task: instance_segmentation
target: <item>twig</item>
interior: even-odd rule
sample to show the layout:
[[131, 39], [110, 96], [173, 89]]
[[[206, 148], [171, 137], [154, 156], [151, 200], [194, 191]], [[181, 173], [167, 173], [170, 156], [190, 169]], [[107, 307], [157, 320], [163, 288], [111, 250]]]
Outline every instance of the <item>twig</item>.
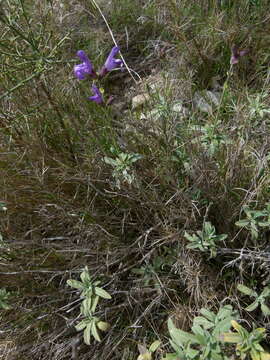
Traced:
[[[112, 31], [109, 25], [107, 20], [106, 19], [99, 6], [96, 2], [97, 1], [93, 0], [92, 1], [98, 10], [106, 25], [113, 41], [116, 47], [117, 46], [118, 46]], [[122, 55], [120, 51], [120, 56], [124, 64], [130, 75], [136, 84], [137, 84], [137, 81], [132, 74], [133, 71], [139, 79], [140, 82], [141, 80], [141, 76], [140, 78], [139, 74], [134, 71], [130, 69]]]

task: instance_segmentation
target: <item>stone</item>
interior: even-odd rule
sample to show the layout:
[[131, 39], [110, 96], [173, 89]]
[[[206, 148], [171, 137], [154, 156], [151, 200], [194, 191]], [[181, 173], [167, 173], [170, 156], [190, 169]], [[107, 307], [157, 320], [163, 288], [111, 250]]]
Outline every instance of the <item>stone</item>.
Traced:
[[214, 107], [218, 107], [220, 104], [221, 97], [221, 93], [216, 91], [204, 90], [200, 91], [195, 92], [193, 100], [195, 106], [201, 111], [206, 113], [211, 114], [213, 113], [213, 109]]
[[133, 110], [138, 108], [145, 104], [150, 99], [150, 95], [148, 93], [144, 93], [142, 94], [136, 95], [136, 96], [132, 98], [132, 108]]

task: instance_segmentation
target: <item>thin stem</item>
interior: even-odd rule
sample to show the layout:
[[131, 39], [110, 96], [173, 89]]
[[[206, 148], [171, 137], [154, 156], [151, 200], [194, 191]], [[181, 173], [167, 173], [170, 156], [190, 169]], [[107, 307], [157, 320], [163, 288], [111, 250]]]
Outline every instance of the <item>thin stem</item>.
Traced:
[[[104, 21], [108, 29], [112, 39], [116, 47], [117, 46], [118, 46], [112, 31], [109, 25], [107, 20], [106, 19], [99, 6], [96, 2], [97, 1], [93, 0], [92, 1], [98, 10]], [[120, 56], [122, 60], [130, 75], [136, 84], [137, 84], [137, 80], [135, 78], [132, 74], [132, 71], [127, 64], [120, 51]], [[133, 71], [137, 76], [139, 79], [139, 81], [141, 81], [141, 77], [136, 73]]]

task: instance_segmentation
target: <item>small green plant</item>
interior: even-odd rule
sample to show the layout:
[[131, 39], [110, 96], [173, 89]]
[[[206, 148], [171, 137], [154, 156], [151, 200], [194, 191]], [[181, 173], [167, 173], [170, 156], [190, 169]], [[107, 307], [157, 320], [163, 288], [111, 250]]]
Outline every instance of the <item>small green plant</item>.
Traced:
[[200, 141], [202, 145], [206, 150], [209, 155], [212, 156], [217, 152], [221, 145], [225, 144], [229, 144], [230, 142], [227, 136], [223, 134], [218, 131], [217, 126], [219, 124], [207, 124], [204, 126], [193, 126], [192, 128], [197, 134], [197, 131], [200, 135], [195, 138], [192, 142], [196, 144]]
[[258, 239], [259, 233], [259, 228], [262, 227], [262, 228], [270, 226], [270, 204], [267, 204], [266, 208], [262, 210], [251, 210], [248, 206], [244, 206], [243, 209], [246, 215], [246, 218], [238, 221], [234, 224], [239, 227], [246, 228], [249, 232], [250, 230], [252, 240], [254, 241]]
[[137, 359], [138, 360], [152, 360], [152, 354], [157, 350], [161, 343], [159, 340], [155, 340], [150, 346], [148, 350], [145, 345], [138, 344], [138, 349], [140, 353], [140, 354]]
[[160, 283], [157, 279], [157, 274], [161, 274], [164, 268], [165, 267], [171, 267], [175, 261], [175, 255], [173, 251], [171, 249], [164, 247], [164, 255], [156, 256], [153, 258], [152, 263], [147, 263], [147, 264], [140, 267], [141, 268], [136, 268], [132, 269], [133, 273], [141, 276], [143, 280], [144, 285], [147, 286], [154, 284], [154, 286], [159, 288], [160, 287]]
[[70, 279], [66, 281], [68, 285], [81, 291], [80, 297], [83, 299], [80, 310], [83, 317], [82, 321], [74, 327], [79, 331], [84, 330], [84, 341], [88, 346], [90, 343], [91, 334], [96, 341], [101, 341], [98, 330], [105, 331], [109, 329], [110, 325], [106, 322], [101, 321], [100, 318], [96, 317], [95, 313], [100, 297], [106, 299], [111, 299], [111, 295], [106, 291], [100, 287], [99, 288], [100, 281], [93, 281], [90, 276], [87, 265], [80, 276], [81, 281]]
[[141, 276], [143, 280], [143, 284], [146, 286], [149, 286], [152, 282], [155, 286], [159, 286], [159, 284], [157, 280], [156, 279], [156, 274], [160, 267], [156, 268], [155, 265], [147, 264], [147, 265], [132, 269], [132, 273], [136, 274]]
[[[104, 162], [112, 166], [114, 169], [112, 174], [116, 181], [116, 186], [120, 189], [122, 181], [123, 182], [128, 182], [126, 183], [131, 184], [134, 182], [135, 178], [135, 174], [133, 170], [131, 169], [131, 165], [143, 157], [139, 154], [130, 154], [121, 152], [114, 155], [116, 155], [115, 159], [114, 159], [110, 157], [104, 157]], [[112, 149], [112, 152], [115, 153], [115, 149]]]
[[251, 289], [244, 285], [238, 283], [237, 288], [237, 289], [242, 292], [242, 293], [256, 299], [249, 305], [249, 306], [244, 309], [247, 311], [251, 311], [255, 310], [260, 305], [262, 313], [266, 316], [270, 316], [270, 311], [269, 307], [265, 304], [266, 300], [270, 297], [270, 286], [266, 286], [263, 290], [260, 295], [254, 290]]
[[81, 280], [81, 281], [70, 279], [66, 281], [68, 285], [81, 291], [81, 297], [88, 299], [96, 296], [101, 297], [105, 299], [111, 299], [111, 298], [110, 294], [100, 287], [97, 286], [102, 282], [98, 281], [93, 281], [90, 276], [88, 269], [88, 267], [86, 266], [80, 276]]
[[216, 231], [214, 226], [209, 222], [205, 222], [203, 225], [203, 230], [201, 231], [197, 231], [196, 234], [190, 235], [189, 235], [186, 231], [184, 235], [187, 240], [191, 242], [187, 246], [188, 248], [193, 249], [198, 249], [203, 252], [207, 252], [210, 251], [210, 255], [211, 257], [215, 257], [217, 252], [217, 243], [226, 239], [228, 235], [227, 234], [217, 235], [216, 236]]
[[0, 309], [2, 309], [6, 310], [11, 309], [11, 307], [8, 303], [8, 300], [11, 295], [11, 293], [6, 291], [6, 289], [2, 288], [4, 289], [0, 289]]
[[202, 316], [195, 317], [193, 321], [192, 334], [176, 328], [170, 318], [168, 321], [168, 327], [171, 339], [170, 340], [171, 345], [175, 351], [175, 353], [167, 354], [164, 360], [175, 360], [179, 359], [188, 360], [194, 359], [207, 360], [226, 360], [229, 358], [224, 353], [220, 345], [220, 337], [222, 333], [229, 330], [231, 326], [231, 322], [233, 318], [237, 318], [238, 314], [234, 311], [230, 305], [226, 305], [219, 310], [217, 314], [204, 308], [200, 311]]
[[257, 118], [263, 119], [265, 116], [266, 115], [270, 113], [270, 107], [265, 104], [264, 100], [267, 99], [268, 95], [268, 94], [264, 93], [266, 94], [259, 94], [255, 96], [249, 97], [248, 96], [249, 106], [249, 113], [251, 118], [254, 119], [259, 119]]
[[249, 332], [238, 323], [234, 320], [231, 321], [232, 326], [237, 332], [230, 332], [221, 334], [220, 339], [224, 342], [229, 343], [233, 343], [237, 344], [236, 347], [236, 355], [239, 356], [241, 360], [243, 360], [250, 356], [252, 360], [270, 360], [270, 354], [266, 353], [262, 346], [261, 347], [260, 342], [264, 339], [266, 330], [263, 328], [259, 328], [252, 330], [254, 331]]
[[78, 324], [75, 327], [77, 331], [85, 330], [84, 331], [83, 335], [84, 341], [87, 345], [90, 345], [91, 334], [94, 338], [94, 339], [100, 342], [101, 340], [99, 334], [98, 329], [102, 331], [107, 331], [110, 327], [109, 323], [101, 321], [99, 318], [94, 315], [99, 299], [100, 298], [96, 296], [93, 300], [90, 298], [86, 298], [88, 299], [84, 300], [81, 306], [81, 313], [84, 317], [82, 321]]

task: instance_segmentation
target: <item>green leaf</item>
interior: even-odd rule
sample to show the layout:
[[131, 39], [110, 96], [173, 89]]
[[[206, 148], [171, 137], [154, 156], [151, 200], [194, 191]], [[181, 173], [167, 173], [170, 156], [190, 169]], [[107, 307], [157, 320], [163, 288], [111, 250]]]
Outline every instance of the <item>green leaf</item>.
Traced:
[[191, 348], [189, 345], [188, 348], [185, 349], [185, 353], [187, 354], [190, 359], [194, 359], [199, 353], [199, 351]]
[[195, 334], [198, 339], [197, 335], [200, 335], [204, 337], [206, 337], [210, 334], [207, 332], [208, 331], [199, 325], [201, 324], [199, 324], [194, 321], [193, 324], [192, 328], [191, 328], [193, 333]]
[[255, 310], [258, 306], [259, 304], [258, 300], [255, 300], [254, 302], [244, 309], [247, 311], [251, 311]]
[[254, 343], [253, 345], [254, 349], [255, 349], [260, 352], [264, 352], [264, 350], [262, 346], [258, 343]]
[[206, 221], [204, 224], [204, 231], [208, 234], [212, 233], [213, 235], [215, 232], [215, 228], [216, 227], [212, 226], [211, 222]]
[[269, 297], [270, 293], [270, 287], [268, 286], [266, 286], [263, 290], [261, 294], [260, 293], [260, 297], [266, 298]]
[[249, 336], [249, 335], [248, 331], [237, 322], [238, 321], [232, 320], [231, 323], [232, 327], [240, 334], [241, 338], [245, 338]]
[[265, 316], [269, 316], [270, 314], [270, 310], [268, 306], [263, 303], [261, 303], [261, 309], [263, 313]]
[[254, 219], [257, 219], [259, 217], [264, 217], [268, 214], [264, 211], [260, 211], [254, 210], [256, 211], [252, 211], [252, 212]]
[[147, 351], [143, 354], [140, 354], [137, 359], [138, 360], [151, 360], [152, 358], [151, 353]]
[[233, 313], [233, 309], [231, 305], [225, 305], [225, 306], [220, 308], [216, 316], [217, 318], [217, 319], [221, 320], [227, 318], [227, 317], [231, 317]]
[[180, 359], [176, 353], [169, 353], [164, 356], [166, 357], [161, 360], [181, 360], [184, 358]]
[[99, 328], [101, 331], [105, 331], [109, 330], [110, 326], [110, 324], [106, 322], [100, 321], [97, 323], [98, 330]]
[[96, 325], [96, 322], [94, 321], [93, 320], [92, 325], [91, 331], [94, 338], [99, 342], [101, 341], [101, 340], [98, 333]]
[[217, 235], [216, 238], [217, 241], [221, 241], [225, 240], [228, 236], [227, 234], [220, 234], [222, 235]]
[[91, 333], [92, 322], [89, 322], [86, 327], [84, 331], [83, 337], [84, 339], [85, 344], [90, 345], [90, 341]]
[[91, 283], [91, 279], [88, 271], [88, 268], [87, 265], [81, 274], [80, 277], [82, 281], [82, 282], [87, 284]]
[[261, 355], [261, 359], [259, 360], [270, 360], [270, 354], [265, 352], [262, 352]]
[[99, 301], [99, 296], [94, 296], [94, 299], [92, 299], [91, 312], [92, 312], [94, 313], [96, 309], [97, 305]]
[[81, 313], [86, 316], [87, 316], [91, 313], [92, 299], [91, 297], [84, 299], [81, 306]]
[[214, 325], [214, 323], [209, 321], [210, 320], [208, 320], [201, 316], [197, 316], [199, 317], [195, 317], [194, 322], [193, 322], [195, 326], [197, 324], [203, 326], [204, 329], [209, 329], [213, 327]]
[[211, 353], [211, 360], [224, 360], [224, 356], [217, 352], [212, 350]]
[[169, 341], [173, 349], [178, 353], [182, 351], [180, 347], [180, 345], [176, 344], [173, 340], [169, 339]]
[[256, 351], [255, 349], [251, 348], [250, 353], [251, 359], [254, 360], [261, 360], [260, 352]]
[[117, 161], [116, 161], [113, 159], [109, 157], [104, 157], [104, 162], [114, 167], [118, 165]]
[[240, 220], [235, 223], [235, 225], [239, 227], [243, 227], [248, 226], [250, 222], [247, 220]]
[[255, 226], [251, 226], [251, 236], [253, 240], [256, 240], [258, 237], [258, 230]]
[[87, 320], [83, 320], [75, 326], [75, 328], [77, 331], [81, 331], [82, 330], [87, 326], [88, 322]]
[[258, 225], [261, 227], [269, 227], [270, 225], [269, 221], [265, 221], [267, 222], [258, 222]]
[[202, 308], [200, 311], [201, 314], [206, 318], [212, 322], [216, 321], [215, 320], [215, 316], [216, 317], [215, 313], [205, 308]]
[[189, 249], [197, 249], [197, 248], [202, 251], [203, 251], [207, 250], [200, 244], [194, 243], [190, 243], [192, 244], [188, 244], [187, 247]]
[[193, 242], [197, 240], [200, 240], [194, 235], [192, 236], [186, 232], [185, 231], [184, 236], [185, 238], [190, 241]]
[[201, 335], [198, 331], [198, 329], [194, 330], [197, 331], [196, 336], [195, 334], [197, 342], [197, 343], [201, 345], [203, 347], [205, 347], [207, 345], [209, 338], [209, 336], [206, 336], [209, 334], [202, 334], [201, 332]]
[[259, 295], [256, 293], [257, 292], [253, 290], [244, 285], [240, 284], [238, 284], [237, 287], [238, 290], [244, 294], [250, 296], [256, 297]]
[[212, 334], [215, 338], [218, 338], [221, 333], [226, 332], [231, 328], [231, 323], [232, 317], [227, 317], [229, 318], [224, 319], [217, 324]]
[[190, 341], [190, 342], [194, 343], [198, 343], [196, 336], [187, 332], [184, 331], [176, 328], [173, 323], [171, 319], [169, 319], [168, 322], [168, 327], [170, 335], [172, 339], [176, 344], [183, 345]]
[[111, 295], [108, 292], [101, 288], [97, 287], [95, 289], [96, 296], [97, 295], [105, 299], [111, 299]]
[[228, 332], [229, 333], [224, 333], [220, 335], [220, 339], [222, 342], [235, 343], [240, 343], [242, 341], [242, 337], [238, 333]]
[[67, 279], [67, 284], [72, 287], [77, 289], [82, 290], [84, 289], [84, 286], [82, 282], [76, 280], [70, 279], [68, 281]]
[[161, 343], [161, 341], [157, 340], [155, 341], [151, 344], [149, 348], [149, 352], [153, 352], [151, 353], [155, 352], [160, 345]]
[[6, 302], [2, 301], [0, 301], [0, 309], [7, 310], [11, 309], [11, 305], [10, 307]]

